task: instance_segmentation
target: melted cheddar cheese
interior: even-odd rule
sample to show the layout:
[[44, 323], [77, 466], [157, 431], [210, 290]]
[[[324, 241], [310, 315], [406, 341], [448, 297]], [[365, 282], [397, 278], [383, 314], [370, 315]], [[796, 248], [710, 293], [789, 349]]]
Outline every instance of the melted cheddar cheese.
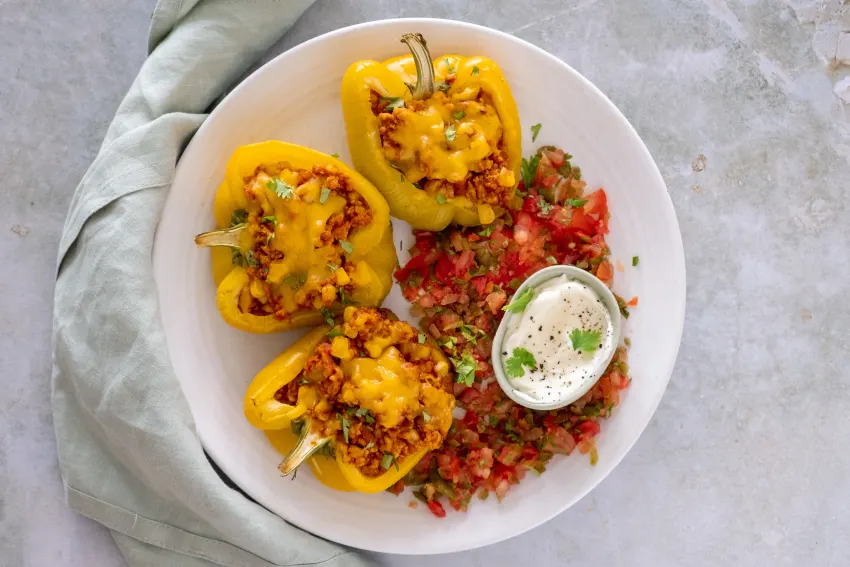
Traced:
[[359, 357], [349, 361], [344, 361], [341, 365], [348, 380], [342, 387], [341, 398], [343, 402], [351, 406], [358, 406], [369, 410], [381, 426], [388, 428], [396, 427], [405, 417], [411, 417], [419, 414], [421, 409], [419, 398], [421, 385], [419, 381], [419, 371], [415, 365], [406, 363], [400, 352], [395, 347], [389, 347], [377, 358], [365, 358]]
[[[502, 126], [498, 115], [493, 107], [478, 100], [479, 87], [468, 87], [449, 96], [439, 91], [425, 101], [418, 102], [414, 108], [402, 107], [394, 110], [392, 126], [387, 136], [393, 141], [392, 147], [385, 147], [385, 156], [406, 175], [407, 181], [416, 182], [424, 178], [445, 180], [454, 183], [462, 181], [473, 171], [478, 171], [482, 161], [492, 154], [502, 137]], [[504, 177], [504, 186], [513, 186], [515, 182], [513, 172], [507, 170]]]

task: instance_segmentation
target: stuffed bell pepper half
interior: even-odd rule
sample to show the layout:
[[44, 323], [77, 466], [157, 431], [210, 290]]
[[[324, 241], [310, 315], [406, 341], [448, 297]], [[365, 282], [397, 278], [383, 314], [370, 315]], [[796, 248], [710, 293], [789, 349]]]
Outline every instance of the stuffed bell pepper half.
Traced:
[[349, 148], [354, 166], [379, 189], [389, 203], [391, 214], [410, 223], [415, 229], [440, 230], [452, 222], [467, 226], [491, 223], [502, 210], [518, 205], [515, 188], [520, 178], [521, 155], [521, 131], [517, 108], [508, 84], [496, 63], [487, 57], [467, 57], [450, 54], [432, 60], [421, 34], [407, 34], [400, 40], [410, 48], [411, 55], [394, 58], [384, 62], [360, 61], [351, 65], [342, 80], [342, 101]]
[[[290, 428], [299, 435], [298, 442], [278, 468], [286, 476], [308, 459], [319, 480], [334, 474], [327, 467], [337, 467], [350, 489], [366, 493], [380, 492], [398, 483], [428, 451], [440, 448], [452, 423], [452, 411], [455, 405], [449, 363], [434, 340], [385, 309], [348, 306], [337, 324], [314, 329], [279, 356], [257, 375], [249, 388], [244, 401], [245, 414], [251, 425], [266, 430]], [[333, 461], [313, 459], [318, 455], [333, 456]]]
[[348, 304], [379, 306], [392, 286], [391, 274], [397, 263], [387, 203], [373, 185], [339, 160], [314, 150], [278, 141], [268, 141], [238, 148], [228, 162], [224, 179], [215, 196], [214, 211], [218, 230], [198, 235], [195, 240], [199, 247], [213, 247], [213, 274], [218, 286], [217, 305], [225, 321], [235, 328], [254, 333], [271, 333], [328, 322]]

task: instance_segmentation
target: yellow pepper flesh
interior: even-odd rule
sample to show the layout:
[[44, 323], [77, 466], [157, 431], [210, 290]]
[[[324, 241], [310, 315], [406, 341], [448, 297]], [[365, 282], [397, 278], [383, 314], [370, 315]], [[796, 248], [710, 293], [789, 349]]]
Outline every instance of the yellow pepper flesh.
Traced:
[[[417, 79], [413, 57], [408, 55], [391, 59], [382, 63], [375, 61], [359, 61], [349, 67], [342, 81], [342, 101], [349, 148], [355, 167], [379, 189], [387, 200], [392, 214], [418, 229], [441, 230], [452, 222], [468, 226], [491, 222], [497, 216], [489, 205], [478, 206], [463, 196], [451, 198], [442, 204], [415, 185], [389, 163], [384, 154], [378, 117], [372, 112], [371, 98], [373, 90], [384, 97], [412, 99], [406, 83], [414, 83]], [[433, 61], [437, 81], [443, 81], [452, 69], [455, 77], [446, 93], [448, 97], [463, 98], [465, 92], [479, 89], [489, 95], [501, 122], [502, 145], [515, 180], [520, 179], [521, 149], [521, 129], [517, 109], [508, 85], [499, 67], [490, 58], [447, 55]]]
[[[287, 319], [279, 319], [272, 315], [254, 315], [245, 310], [246, 299], [250, 304], [250, 293], [246, 291], [252, 283], [245, 268], [231, 264], [231, 251], [224, 249], [213, 249], [213, 276], [218, 286], [217, 305], [225, 321], [235, 328], [254, 333], [273, 333], [322, 323], [325, 318], [319, 310], [298, 308], [295, 301], [295, 290], [280, 284], [288, 276], [297, 275], [308, 278], [308, 285], [334, 276], [338, 285], [354, 284], [354, 290], [347, 299], [363, 305], [379, 305], [392, 287], [392, 273], [397, 263], [387, 203], [378, 191], [362, 176], [335, 158], [307, 148], [277, 141], [269, 141], [238, 148], [228, 162], [224, 179], [215, 196], [214, 212], [218, 229], [230, 227], [232, 212], [249, 207], [249, 200], [245, 193], [245, 180], [254, 176], [259, 166], [283, 163], [293, 170], [309, 170], [314, 166], [331, 167], [346, 177], [350, 184], [365, 201], [371, 211], [372, 219], [368, 225], [355, 229], [350, 236], [351, 252], [347, 254], [347, 266], [356, 266], [352, 273], [335, 274], [322, 257], [323, 249], [312, 247], [310, 236], [340, 205], [341, 198], [333, 195], [324, 202], [310, 205], [290, 199], [284, 204], [291, 209], [287, 225], [279, 223], [275, 229], [276, 234], [285, 229], [281, 237], [270, 241], [275, 248], [284, 252], [284, 260], [271, 266], [266, 281], [277, 288], [282, 304], [290, 314]], [[256, 286], [250, 292], [258, 296], [264, 290]], [[342, 305], [333, 307], [331, 311], [339, 311]], [[305, 236], [293, 239], [293, 234]], [[312, 214], [305, 214], [309, 206]]]

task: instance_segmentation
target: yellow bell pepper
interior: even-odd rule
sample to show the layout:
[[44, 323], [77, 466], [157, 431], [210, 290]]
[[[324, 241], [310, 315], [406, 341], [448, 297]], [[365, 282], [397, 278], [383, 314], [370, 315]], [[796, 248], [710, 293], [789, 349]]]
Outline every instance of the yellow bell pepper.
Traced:
[[[272, 333], [320, 324], [349, 302], [370, 306], [380, 305], [392, 287], [392, 273], [397, 263], [387, 203], [373, 185], [339, 160], [311, 149], [278, 141], [269, 141], [238, 148], [228, 162], [224, 178], [215, 195], [214, 213], [218, 230], [195, 237], [199, 246], [213, 247], [213, 273], [217, 286], [217, 306], [224, 320], [233, 327], [252, 333]], [[321, 185], [316, 179], [297, 187], [298, 171], [311, 169], [315, 166], [341, 174], [363, 199], [371, 214], [370, 223], [352, 230], [346, 242], [316, 247], [315, 243], [327, 220], [345, 207], [345, 199]], [[278, 298], [286, 313], [283, 318], [272, 314], [253, 314], [247, 310], [254, 298], [268, 300], [269, 295]], [[259, 182], [249, 188], [258, 198], [248, 199], [246, 183], [262, 175], [273, 184], [283, 182], [286, 191], [295, 190], [298, 198], [284, 197]], [[272, 260], [268, 268], [258, 269], [254, 260], [257, 250], [279, 253], [282, 259]], [[343, 249], [345, 268], [331, 264], [325, 259], [336, 254], [334, 245]], [[280, 176], [290, 176], [284, 180], [266, 175], [262, 168], [282, 168]], [[272, 208], [276, 214], [259, 218], [267, 208]], [[335, 297], [345, 285], [351, 293]], [[313, 298], [307, 292], [311, 285], [319, 297]], [[257, 232], [257, 226], [264, 227], [265, 233]], [[305, 291], [297, 295], [306, 282]]]
[[[450, 101], [449, 108], [467, 108], [467, 112], [448, 113], [445, 109], [432, 106], [415, 114], [428, 116], [420, 119], [421, 130], [410, 131], [411, 143], [422, 144], [424, 139], [430, 140], [424, 149], [415, 150], [418, 156], [425, 152], [445, 166], [447, 180], [456, 181], [464, 176], [493, 149], [479, 139], [477, 146], [471, 134], [497, 130], [500, 122], [501, 147], [507, 158], [507, 167], [501, 172], [500, 181], [510, 196], [519, 179], [522, 156], [520, 123], [517, 108], [506, 80], [494, 61], [482, 56], [467, 57], [451, 54], [431, 60], [424, 40], [420, 34], [407, 34], [402, 39], [410, 48], [412, 55], [397, 57], [381, 63], [374, 61], [358, 61], [349, 67], [343, 78], [341, 95], [349, 148], [354, 166], [381, 191], [389, 204], [391, 214], [409, 223], [416, 229], [441, 230], [452, 222], [469, 226], [491, 223], [502, 209], [486, 203], [477, 203], [462, 195], [449, 197], [429, 194], [418, 186], [387, 159], [380, 129], [380, 121], [374, 110], [375, 93], [395, 106], [409, 106], [412, 101], [427, 101], [433, 97], [436, 88]], [[498, 115], [498, 122], [486, 115], [472, 116], [466, 105], [480, 92], [484, 92]], [[457, 148], [456, 140], [467, 139], [465, 132], [470, 134], [468, 147]], [[429, 167], [415, 175], [420, 179], [428, 177]], [[398, 117], [399, 109], [395, 107], [394, 116]], [[514, 206], [515, 200], [506, 205]]]
[[[318, 463], [313, 458], [325, 444], [332, 448], [342, 441], [334, 437], [325, 437], [311, 428], [311, 410], [326, 401], [319, 398], [318, 390], [301, 374], [308, 360], [321, 343], [329, 341], [342, 345], [345, 338], [341, 330], [349, 327], [339, 326], [334, 328], [336, 336], [330, 340], [328, 334], [331, 328], [325, 325], [311, 331], [287, 349], [256, 375], [248, 389], [244, 401], [245, 416], [251, 424], [268, 433], [293, 427], [293, 421], [300, 426], [298, 442], [280, 466], [280, 470], [286, 476], [305, 460], [310, 459], [310, 464], [319, 479], [327, 478], [334, 481], [325, 483], [335, 489], [375, 493], [389, 488], [407, 474], [428, 452], [427, 448], [420, 449], [396, 463], [384, 467], [387, 471], [375, 477], [364, 475], [358, 467], [346, 462], [342, 450], [334, 450], [334, 461], [324, 458]], [[305, 380], [299, 387], [295, 406], [275, 400], [276, 392], [300, 376]], [[427, 418], [445, 434], [451, 424], [451, 410], [454, 405], [452, 396], [444, 411], [435, 411]], [[419, 356], [433, 356], [445, 369], [449, 368], [448, 362], [433, 339], [427, 338], [416, 347], [425, 349]], [[375, 374], [363, 377], [369, 382], [366, 387], [373, 386], [383, 370], [395, 371], [389, 367], [382, 369], [366, 365], [367, 370], [375, 370]], [[353, 365], [359, 360], [340, 352]], [[373, 363], [375, 359], [371, 357], [358, 359]], [[353, 308], [346, 309], [346, 317], [350, 316]], [[376, 414], [379, 424], [383, 416]], [[387, 340], [377, 336], [376, 341]], [[378, 384], [378, 390], [385, 390]]]

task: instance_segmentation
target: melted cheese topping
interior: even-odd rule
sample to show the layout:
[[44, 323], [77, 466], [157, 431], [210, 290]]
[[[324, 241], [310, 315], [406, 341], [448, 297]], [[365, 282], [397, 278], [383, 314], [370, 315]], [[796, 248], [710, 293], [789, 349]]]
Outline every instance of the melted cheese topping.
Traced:
[[[273, 295], [279, 298], [281, 306], [289, 313], [296, 311], [310, 292], [318, 290], [331, 278], [341, 287], [353, 281], [355, 285], [365, 287], [375, 276], [370, 267], [363, 261], [357, 262], [353, 273], [348, 273], [343, 269], [331, 270], [329, 264], [338, 264], [336, 242], [322, 246], [321, 237], [329, 218], [343, 211], [347, 201], [336, 193], [332, 193], [321, 203], [322, 181], [315, 177], [297, 187], [298, 173], [284, 168], [277, 177], [294, 188], [292, 199], [280, 197], [265, 185], [273, 178], [261, 170], [246, 189], [255, 195], [256, 199], [249, 201], [248, 210], [252, 212], [273, 211], [275, 216], [274, 237], [269, 242], [270, 247], [283, 253], [283, 259], [271, 262], [266, 280]], [[244, 312], [249, 309], [252, 297], [263, 301], [267, 299], [266, 287], [262, 281], [254, 280], [240, 298], [240, 306]], [[247, 240], [242, 247], [250, 249], [255, 235], [245, 231], [242, 236]], [[324, 306], [320, 295], [313, 302], [316, 309]], [[293, 285], [292, 276], [298, 284]]]
[[381, 426], [388, 428], [396, 427], [405, 417], [418, 415], [421, 409], [419, 398], [420, 391], [419, 372], [415, 365], [406, 363], [400, 352], [394, 347], [389, 347], [377, 358], [357, 358], [342, 362], [343, 371], [349, 380], [342, 386], [342, 400], [348, 405], [361, 407], [369, 410]]
[[[492, 154], [502, 136], [502, 124], [494, 108], [478, 101], [479, 87], [467, 87], [449, 96], [438, 92], [422, 103], [426, 107], [418, 112], [406, 107], [396, 109], [393, 113], [398, 122], [387, 135], [400, 146], [399, 152], [388, 152], [386, 157], [401, 169], [408, 181], [415, 182], [426, 177], [430, 179], [444, 179], [450, 182], [461, 182], [469, 173], [478, 169], [480, 162]], [[506, 186], [513, 185], [514, 179], [506, 180]]]

